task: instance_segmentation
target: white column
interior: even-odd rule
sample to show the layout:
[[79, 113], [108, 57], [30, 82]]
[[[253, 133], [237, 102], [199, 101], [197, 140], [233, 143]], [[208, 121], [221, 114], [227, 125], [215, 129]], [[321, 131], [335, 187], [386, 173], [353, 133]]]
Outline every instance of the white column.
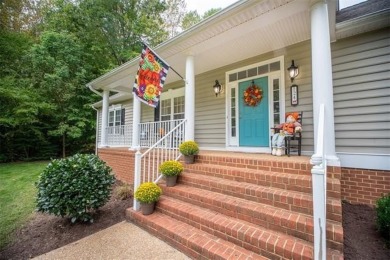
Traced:
[[187, 56], [186, 61], [186, 74], [185, 78], [186, 82], [185, 91], [185, 116], [186, 122], [185, 139], [186, 141], [190, 140], [194, 140], [195, 118], [195, 80], [194, 61], [194, 57], [192, 56]]
[[103, 92], [102, 111], [101, 133], [101, 142], [100, 146], [103, 147], [107, 146], [107, 131], [108, 123], [109, 105], [109, 90], [104, 90]]
[[132, 139], [132, 149], [136, 150], [139, 145], [139, 135], [140, 137], [139, 130], [139, 125], [141, 117], [141, 102], [136, 98], [134, 92], [133, 95], [133, 123], [132, 128], [133, 126]]
[[329, 22], [328, 13], [328, 7], [326, 1], [322, 0], [312, 0], [311, 15], [311, 37], [312, 59], [313, 108], [314, 122], [314, 144], [316, 147], [317, 139], [317, 131], [319, 115], [319, 108], [321, 104], [325, 104], [325, 113], [324, 150], [327, 159], [328, 165], [336, 166], [340, 166], [340, 162], [335, 151], [335, 139], [334, 116], [333, 95], [332, 66], [330, 42]]

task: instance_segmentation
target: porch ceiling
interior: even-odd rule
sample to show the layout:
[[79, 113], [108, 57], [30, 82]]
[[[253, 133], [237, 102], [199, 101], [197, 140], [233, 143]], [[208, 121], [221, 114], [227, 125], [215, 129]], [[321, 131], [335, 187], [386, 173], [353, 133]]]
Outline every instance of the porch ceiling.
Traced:
[[[195, 75], [199, 74], [264, 53], [272, 51], [306, 40], [310, 39], [310, 0], [265, 0], [259, 1], [241, 0], [186, 31], [156, 47], [154, 50], [180, 74], [185, 77], [185, 63], [187, 55], [193, 55], [195, 62]], [[108, 89], [121, 92], [131, 92], [138, 66], [139, 58], [136, 58], [93, 81], [89, 84], [96, 89]], [[170, 71], [166, 80], [166, 84], [181, 80], [174, 72]]]

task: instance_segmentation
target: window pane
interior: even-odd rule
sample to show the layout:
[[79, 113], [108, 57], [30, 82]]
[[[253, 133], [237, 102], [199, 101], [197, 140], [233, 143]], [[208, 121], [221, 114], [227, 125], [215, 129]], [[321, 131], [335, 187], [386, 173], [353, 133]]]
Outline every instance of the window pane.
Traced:
[[258, 67], [258, 74], [261, 75], [259, 74], [264, 74], [269, 72], [268, 64], [266, 65], [265, 65]]
[[248, 77], [252, 77], [257, 75], [257, 67], [253, 68], [248, 70]]
[[246, 70], [244, 71], [238, 72], [238, 79], [243, 79], [247, 77], [247, 71]]
[[237, 73], [234, 73], [229, 75], [229, 80], [230, 82], [238, 80], [237, 79]]
[[279, 61], [277, 62], [271, 63], [270, 66], [270, 71], [276, 71], [280, 70], [280, 63]]

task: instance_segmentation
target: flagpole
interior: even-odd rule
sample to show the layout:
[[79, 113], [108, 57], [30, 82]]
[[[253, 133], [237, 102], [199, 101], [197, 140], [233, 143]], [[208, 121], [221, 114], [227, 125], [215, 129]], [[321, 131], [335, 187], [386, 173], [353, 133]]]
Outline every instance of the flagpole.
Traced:
[[[186, 81], [174, 68], [169, 65], [168, 66], [171, 70], [172, 68], [172, 71], [176, 73], [183, 81]], [[149, 49], [155, 53], [156, 53], [150, 46], [143, 41], [141, 42]], [[159, 56], [158, 56], [160, 60], [166, 64], [170, 64], [165, 61]]]

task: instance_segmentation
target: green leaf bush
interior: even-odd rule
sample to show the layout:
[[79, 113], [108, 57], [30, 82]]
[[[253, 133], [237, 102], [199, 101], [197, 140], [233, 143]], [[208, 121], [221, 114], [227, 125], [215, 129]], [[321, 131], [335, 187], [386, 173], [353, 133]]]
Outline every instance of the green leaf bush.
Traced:
[[198, 154], [199, 150], [198, 144], [194, 141], [186, 141], [182, 143], [181, 143], [179, 147], [179, 151], [184, 155], [194, 155]]
[[378, 229], [381, 234], [386, 240], [390, 240], [390, 193], [386, 195], [385, 195], [379, 199], [378, 199], [376, 203], [377, 221], [377, 225]]
[[136, 200], [137, 200], [142, 203], [150, 203], [157, 202], [162, 192], [161, 188], [156, 184], [152, 182], [145, 182], [140, 185], [137, 189], [134, 195]]
[[111, 174], [111, 168], [109, 167], [95, 155], [89, 154], [77, 154], [69, 158], [52, 160], [44, 170], [40, 176], [39, 180], [36, 184], [38, 190], [37, 199], [37, 210], [42, 212], [70, 218], [72, 223], [79, 221], [87, 222], [88, 221], [93, 222], [92, 213], [107, 202], [111, 196], [112, 185], [115, 181], [115, 177]]
[[170, 161], [166, 161], [161, 164], [159, 168], [159, 172], [160, 171], [162, 175], [167, 176], [176, 176], [180, 174], [184, 169], [183, 164], [177, 161], [172, 160]]

